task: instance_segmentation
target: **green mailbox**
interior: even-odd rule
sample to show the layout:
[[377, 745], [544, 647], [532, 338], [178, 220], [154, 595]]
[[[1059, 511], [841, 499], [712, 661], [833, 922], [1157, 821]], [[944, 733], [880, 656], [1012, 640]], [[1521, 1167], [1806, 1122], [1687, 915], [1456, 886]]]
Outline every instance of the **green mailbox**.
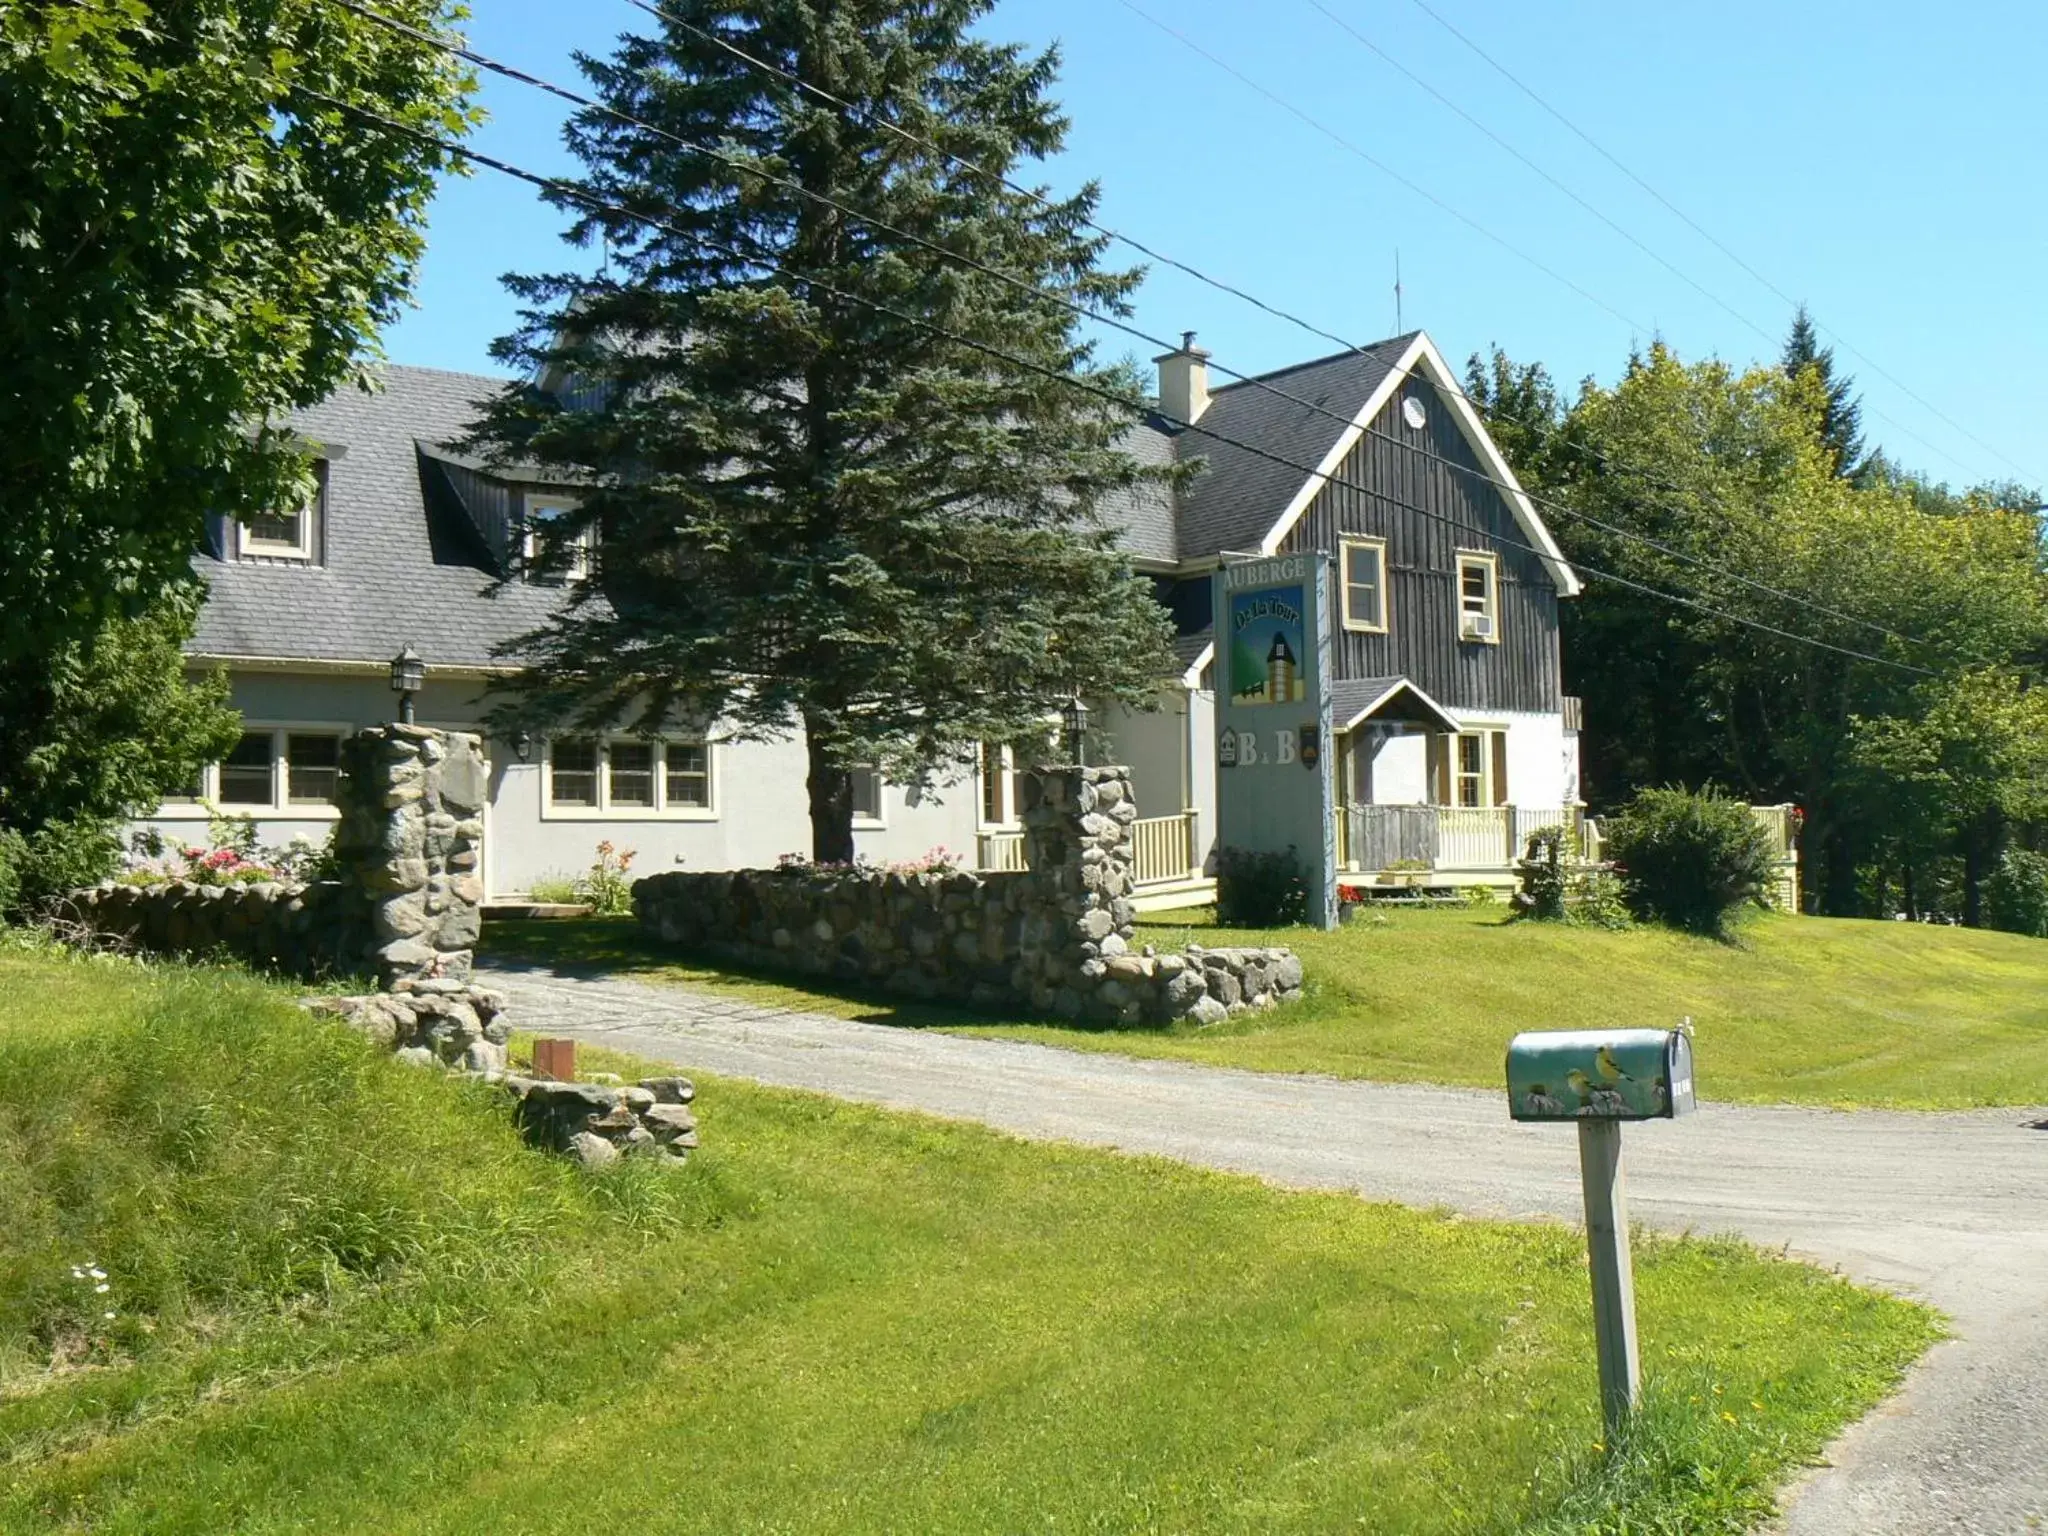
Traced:
[[1508, 1047], [1506, 1069], [1511, 1118], [1517, 1121], [1629, 1121], [1675, 1117], [1695, 1110], [1691, 1041], [1682, 1030], [1527, 1031], [1514, 1037]]

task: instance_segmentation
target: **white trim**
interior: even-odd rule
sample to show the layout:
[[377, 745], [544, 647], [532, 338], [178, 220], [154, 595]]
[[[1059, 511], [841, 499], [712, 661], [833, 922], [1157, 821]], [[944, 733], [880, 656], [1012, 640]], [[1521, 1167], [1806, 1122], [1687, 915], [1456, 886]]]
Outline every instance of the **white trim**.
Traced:
[[[270, 656], [251, 656], [192, 651], [185, 654], [187, 666], [237, 668], [248, 671], [295, 673], [324, 676], [345, 676], [388, 677], [391, 663], [388, 658], [381, 661]], [[430, 662], [428, 668], [429, 680], [452, 679], [471, 681], [516, 675], [522, 668], [512, 665], [443, 664]], [[474, 725], [460, 728], [474, 731]]]
[[1201, 673], [1213, 663], [1215, 655], [1215, 646], [1213, 641], [1206, 645], [1182, 675], [1181, 680], [1182, 687], [1190, 691], [1199, 691], [1201, 687], [1200, 679]]
[[[720, 819], [719, 753], [714, 740], [678, 736], [660, 738], [658, 742], [628, 733], [563, 731], [541, 741], [539, 821], [548, 822], [710, 822]], [[557, 738], [588, 739], [596, 742], [596, 806], [555, 805], [553, 798], [554, 748]], [[660, 746], [652, 761], [655, 801], [654, 806], [615, 806], [611, 801], [611, 770], [610, 747], [613, 742]], [[708, 805], [670, 807], [667, 795], [667, 751], [670, 744], [702, 746], [705, 750]]]
[[1347, 732], [1359, 726], [1387, 702], [1404, 691], [1412, 694], [1438, 716], [1440, 721], [1449, 723], [1454, 731], [1467, 728], [1460, 717], [1440, 704], [1406, 677], [1397, 680], [1345, 722], [1335, 727], [1340, 732]]
[[[580, 498], [557, 494], [521, 492], [521, 514], [522, 556], [528, 580], [538, 582], [544, 578], [537, 568], [541, 553], [537, 535], [542, 522], [575, 511], [580, 505]], [[568, 556], [562, 576], [569, 584], [578, 584], [589, 580], [594, 566], [595, 528], [587, 526], [575, 532], [568, 546]], [[550, 580], [554, 573], [544, 573]]]
[[[1454, 600], [1458, 626], [1457, 639], [1460, 644], [1472, 643], [1499, 645], [1501, 641], [1500, 563], [1497, 552], [1457, 547], [1454, 551]], [[1486, 573], [1485, 611], [1481, 614], [1468, 613], [1465, 606], [1464, 577], [1467, 568], [1483, 568]], [[1474, 618], [1485, 619], [1485, 632], [1478, 632], [1470, 622]]]
[[[1388, 569], [1388, 541], [1380, 536], [1339, 532], [1338, 538], [1337, 568], [1340, 626], [1347, 633], [1387, 634], [1389, 630]], [[1378, 618], [1376, 623], [1355, 619], [1351, 612], [1348, 555], [1353, 548], [1374, 550], [1378, 560], [1378, 576], [1374, 585], [1377, 593]]]
[[856, 806], [851, 818], [851, 827], [857, 831], [887, 830], [888, 791], [889, 787], [878, 766], [865, 764], [853, 767], [849, 772], [849, 776], [863, 772], [872, 773], [875, 780], [877, 813], [872, 817], [862, 815]]
[[291, 734], [333, 736], [344, 742], [360, 728], [356, 724], [331, 720], [243, 720], [243, 735], [269, 734], [271, 741], [271, 799], [266, 803], [225, 802], [220, 794], [220, 760], [204, 765], [201, 775], [201, 795], [198, 801], [164, 801], [147, 820], [208, 820], [217, 815], [227, 819], [329, 821], [340, 819], [340, 808], [332, 802], [294, 802], [290, 800], [288, 739]]
[[991, 821], [984, 818], [987, 802], [988, 776], [984, 770], [987, 742], [977, 743], [974, 773], [974, 803], [977, 833], [981, 835], [995, 835], [1019, 831], [1022, 827], [1021, 804], [1022, 777], [1017, 767], [1014, 749], [1006, 744], [997, 748], [1000, 766], [998, 771], [1003, 781], [1005, 806], [1011, 814], [1008, 820]]
[[1451, 368], [1426, 333], [1419, 332], [1288, 505], [1260, 545], [1261, 556], [1273, 555], [1369, 428], [1373, 419], [1418, 366], [1441, 394], [1461, 432], [1506, 500], [1525, 536], [1537, 550], [1563, 598], [1579, 595], [1582, 585], [1466, 395]]

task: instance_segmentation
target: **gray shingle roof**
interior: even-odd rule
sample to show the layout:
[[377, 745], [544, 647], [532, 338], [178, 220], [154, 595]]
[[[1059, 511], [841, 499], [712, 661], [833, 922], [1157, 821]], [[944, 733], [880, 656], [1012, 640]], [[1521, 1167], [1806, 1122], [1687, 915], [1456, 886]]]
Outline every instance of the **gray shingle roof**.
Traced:
[[559, 590], [513, 584], [492, 597], [493, 573], [487, 546], [450, 498], [426, 495], [416, 440], [443, 443], [461, 436], [485, 399], [506, 387], [506, 379], [393, 365], [379, 371], [382, 388], [373, 394], [348, 388], [291, 419], [300, 434], [343, 450], [329, 462], [322, 564], [245, 563], [202, 556], [195, 562], [211, 588], [190, 649], [205, 655], [378, 662], [410, 642], [431, 667], [492, 665], [492, 645], [533, 629], [560, 598]]
[[[1178, 557], [1172, 488], [1156, 481], [1105, 498], [1099, 511], [1104, 521], [1119, 527], [1119, 545], [1134, 558], [1172, 562]], [[1118, 443], [1125, 453], [1147, 467], [1167, 467], [1175, 462], [1175, 439], [1155, 421], [1150, 419], [1129, 428]]]
[[1334, 727], [1341, 732], [1358, 719], [1361, 713], [1377, 704], [1375, 718], [1426, 723], [1448, 731], [1458, 730], [1460, 725], [1455, 716], [1439, 705], [1404, 675], [1372, 678], [1334, 680], [1330, 686]]
[[1181, 560], [1210, 556], [1224, 549], [1255, 549], [1345, 430], [1331, 415], [1351, 420], [1385, 379], [1416, 332], [1216, 389], [1197, 425], [1289, 461], [1283, 464], [1197, 431], [1181, 431], [1174, 445], [1182, 462], [1201, 458], [1208, 466], [1181, 494], [1177, 547]]

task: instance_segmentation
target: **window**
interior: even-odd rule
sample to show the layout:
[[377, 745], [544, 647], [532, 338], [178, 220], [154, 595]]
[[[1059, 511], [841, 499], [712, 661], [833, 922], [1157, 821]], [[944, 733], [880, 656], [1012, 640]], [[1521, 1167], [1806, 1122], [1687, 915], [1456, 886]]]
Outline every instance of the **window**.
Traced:
[[1457, 557], [1460, 638], [1498, 644], [1499, 624], [1497, 606], [1497, 559], [1492, 553], [1460, 552]]
[[637, 737], [601, 738], [572, 736], [551, 740], [547, 751], [543, 814], [644, 819], [672, 814], [706, 820], [712, 809], [712, 779], [709, 746], [701, 741], [653, 741]]
[[529, 580], [553, 584], [586, 580], [591, 573], [596, 531], [592, 527], [564, 528], [555, 525], [576, 510], [577, 502], [563, 498], [531, 496], [526, 497], [523, 554]]
[[165, 804], [190, 805], [196, 804], [207, 797], [206, 785], [207, 769], [205, 765], [195, 768], [187, 780], [163, 797]]
[[273, 732], [262, 731], [245, 733], [219, 767], [220, 802], [224, 805], [269, 807], [275, 804], [273, 745]]
[[883, 781], [879, 770], [871, 766], [857, 766], [851, 770], [852, 816], [855, 822], [881, 823], [883, 819]]
[[649, 742], [614, 741], [608, 748], [609, 788], [609, 804], [616, 807], [653, 810], [657, 806], [656, 787], [656, 744]]
[[1376, 539], [1347, 539], [1341, 540], [1342, 617], [1344, 629], [1363, 632], [1385, 632], [1387, 625], [1385, 582], [1386, 554], [1384, 541]]
[[1477, 729], [1442, 738], [1448, 748], [1440, 760], [1444, 774], [1438, 788], [1445, 803], [1461, 808], [1490, 808], [1508, 803], [1507, 732], [1499, 729]]
[[592, 738], [569, 738], [552, 741], [550, 745], [551, 780], [550, 801], [554, 806], [596, 809], [599, 805], [598, 786], [598, 743]]
[[324, 500], [327, 473], [325, 460], [314, 465], [315, 483], [312, 498], [297, 510], [268, 512], [251, 518], [239, 525], [237, 554], [243, 557], [279, 558], [309, 561], [313, 558], [315, 521]]
[[1010, 747], [984, 742], [980, 749], [979, 773], [981, 793], [981, 820], [984, 825], [1003, 827], [1016, 825], [1020, 817], [1014, 752]]
[[666, 781], [665, 786], [666, 806], [671, 809], [709, 809], [711, 802], [708, 748], [704, 743], [669, 742], [665, 747]]
[[286, 775], [287, 803], [291, 805], [316, 805], [333, 804], [338, 800], [340, 739], [338, 735], [291, 732], [286, 737]]

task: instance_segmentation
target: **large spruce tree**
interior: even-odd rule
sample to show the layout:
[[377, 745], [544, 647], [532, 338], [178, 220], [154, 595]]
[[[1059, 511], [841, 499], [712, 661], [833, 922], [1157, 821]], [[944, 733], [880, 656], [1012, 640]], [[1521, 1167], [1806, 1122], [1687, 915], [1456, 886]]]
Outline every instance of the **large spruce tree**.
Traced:
[[1787, 377], [1796, 380], [1809, 369], [1815, 373], [1823, 396], [1820, 434], [1832, 457], [1837, 475], [1846, 479], [1858, 479], [1866, 464], [1860, 421], [1861, 405], [1853, 390], [1853, 381], [1846, 375], [1838, 375], [1832, 348], [1822, 347], [1806, 305], [1799, 304], [1779, 363]]
[[1099, 507], [1146, 476], [1115, 444], [1143, 399], [1133, 370], [1099, 365], [1065, 301], [1121, 312], [1138, 274], [1100, 269], [1101, 242], [1084, 232], [1096, 189], [1048, 204], [1010, 191], [998, 177], [1058, 150], [1067, 124], [1048, 95], [1057, 59], [971, 36], [989, 0], [670, 0], [660, 36], [625, 38], [612, 58], [578, 60], [611, 112], [581, 112], [566, 139], [586, 169], [576, 191], [556, 194], [575, 244], [608, 246], [601, 273], [508, 278], [529, 308], [497, 355], [563, 387], [509, 392], [477, 430], [479, 445], [586, 485], [580, 506], [538, 558], [557, 561], [566, 538], [595, 537], [594, 570], [548, 625], [513, 648], [528, 663], [500, 716], [538, 726], [712, 724], [737, 739], [806, 738], [812, 854], [822, 861], [852, 857], [850, 770], [873, 763], [898, 782], [944, 782], [983, 740], [1028, 736], [1074, 691], [1139, 701], [1166, 668], [1166, 620], [1100, 526]]

